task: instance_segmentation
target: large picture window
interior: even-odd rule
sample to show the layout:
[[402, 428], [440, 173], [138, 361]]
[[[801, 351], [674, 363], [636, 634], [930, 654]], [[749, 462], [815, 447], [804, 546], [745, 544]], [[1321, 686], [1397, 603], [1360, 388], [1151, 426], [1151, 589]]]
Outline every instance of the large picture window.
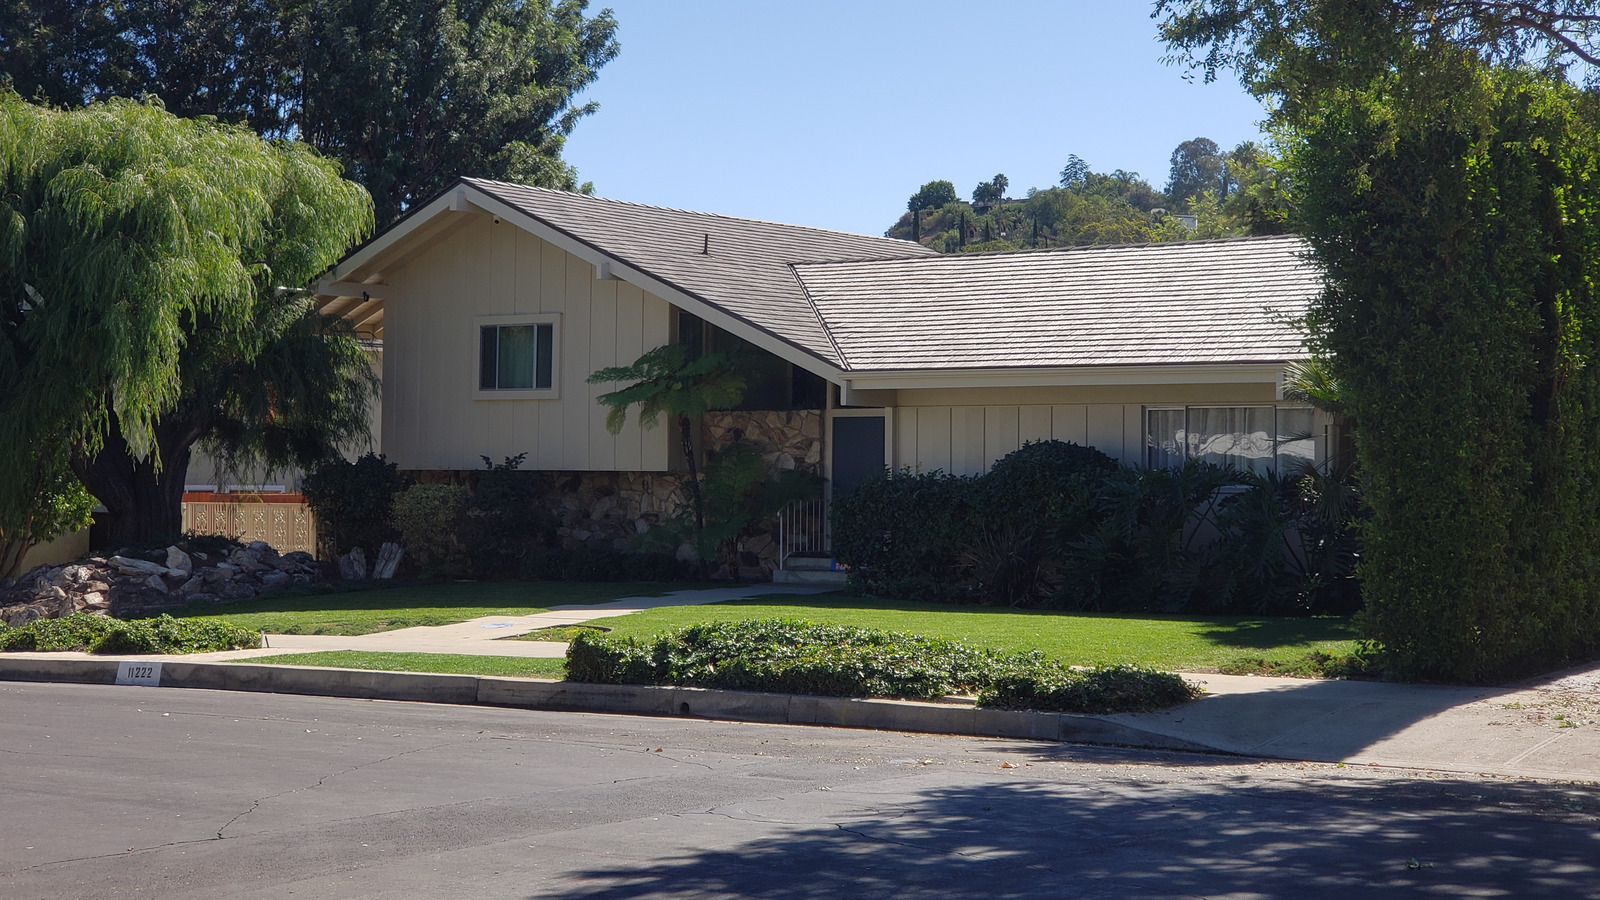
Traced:
[[1151, 467], [1176, 467], [1190, 458], [1261, 474], [1273, 469], [1284, 473], [1316, 462], [1313, 409], [1304, 407], [1245, 406], [1241, 407], [1195, 407], [1151, 408], [1146, 410], [1146, 464]]
[[479, 362], [478, 388], [480, 392], [512, 392], [553, 391], [555, 371], [556, 323], [552, 321], [480, 321], [478, 325]]

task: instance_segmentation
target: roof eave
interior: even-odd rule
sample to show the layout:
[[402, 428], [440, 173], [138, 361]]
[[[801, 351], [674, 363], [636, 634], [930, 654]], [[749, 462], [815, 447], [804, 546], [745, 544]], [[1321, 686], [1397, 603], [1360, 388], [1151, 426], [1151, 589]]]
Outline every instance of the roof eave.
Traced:
[[704, 299], [662, 279], [506, 201], [467, 180], [460, 180], [336, 265], [332, 274], [338, 280], [350, 273], [381, 269], [386, 252], [400, 246], [405, 237], [439, 216], [463, 212], [478, 212], [495, 215], [596, 267], [597, 278], [607, 276], [622, 279], [712, 323], [777, 356], [836, 384], [844, 376], [841, 368]]
[[854, 390], [907, 390], [926, 389], [1051, 387], [1062, 386], [1280, 383], [1285, 369], [1296, 359], [1266, 361], [1064, 366], [959, 368], [852, 371], [845, 374], [846, 385]]

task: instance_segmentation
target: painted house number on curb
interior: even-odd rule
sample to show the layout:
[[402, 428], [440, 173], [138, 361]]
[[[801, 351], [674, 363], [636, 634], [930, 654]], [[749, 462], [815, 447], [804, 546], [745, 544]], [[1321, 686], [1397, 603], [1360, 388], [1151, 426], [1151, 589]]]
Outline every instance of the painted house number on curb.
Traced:
[[115, 684], [123, 685], [160, 686], [161, 662], [135, 661], [121, 661], [119, 665], [116, 677]]

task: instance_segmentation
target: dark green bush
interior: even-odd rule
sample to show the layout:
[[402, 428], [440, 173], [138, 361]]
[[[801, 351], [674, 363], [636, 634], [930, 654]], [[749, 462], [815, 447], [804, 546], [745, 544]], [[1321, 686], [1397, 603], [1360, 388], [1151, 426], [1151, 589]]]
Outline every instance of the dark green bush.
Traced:
[[398, 473], [397, 466], [381, 456], [369, 453], [354, 462], [338, 461], [319, 466], [304, 477], [302, 491], [317, 518], [319, 534], [330, 542], [335, 555], [341, 555], [359, 545], [372, 557], [382, 543], [395, 537], [391, 521], [394, 495], [407, 486], [407, 479]]
[[987, 521], [1024, 526], [1047, 521], [1054, 517], [1069, 494], [1083, 481], [1094, 482], [1119, 469], [1117, 462], [1097, 449], [1063, 441], [1047, 440], [1029, 442], [998, 460], [978, 482], [977, 489], [981, 510]]
[[979, 695], [980, 705], [998, 708], [1102, 714], [1151, 711], [1177, 705], [1198, 697], [1201, 690], [1176, 675], [1133, 666], [1122, 665], [1079, 670], [1064, 667], [1046, 668], [1032, 672], [1007, 674], [998, 678]]
[[59, 619], [40, 619], [16, 628], [0, 629], [0, 651], [37, 651], [41, 652], [82, 651], [98, 653], [181, 654], [252, 648], [260, 646], [260, 635], [250, 630], [224, 622], [202, 619], [178, 619], [165, 615], [150, 619], [125, 621], [82, 613]]
[[907, 470], [866, 480], [833, 502], [830, 514], [835, 559], [850, 568], [852, 585], [867, 593], [904, 599], [960, 600], [970, 597], [960, 565], [960, 556], [976, 531], [978, 510], [975, 479], [952, 476], [942, 472], [916, 473]]
[[1363, 523], [1361, 574], [1369, 630], [1400, 677], [1488, 683], [1600, 654], [1600, 244], [1600, 97], [1529, 67], [1486, 68], [1468, 53], [1435, 70], [1434, 87], [1420, 96], [1388, 66], [1372, 81], [1342, 89], [1338, 104], [1307, 103], [1314, 110], [1287, 149], [1302, 227], [1328, 281], [1310, 316], [1312, 347], [1326, 357], [1352, 419], [1370, 518]]
[[1193, 459], [1175, 469], [1118, 468], [1098, 450], [1053, 441], [1028, 444], [997, 462], [988, 474], [974, 478], [903, 472], [869, 480], [832, 505], [834, 556], [850, 569], [852, 587], [865, 593], [911, 600], [968, 602], [1090, 610], [1298, 615], [1354, 612], [1361, 604], [1354, 570], [1359, 554], [1355, 523], [1360, 507], [1359, 487], [1349, 469], [1257, 476]]
[[819, 625], [793, 620], [774, 619], [698, 625], [666, 633], [648, 641], [611, 639], [588, 633], [577, 634], [568, 647], [568, 679], [581, 682], [688, 686], [829, 696], [932, 699], [956, 692], [979, 692], [979, 704], [1009, 706], [1031, 696], [1039, 705], [1031, 708], [1086, 712], [1113, 712], [1160, 708], [1192, 698], [1196, 691], [1177, 676], [1129, 667], [1079, 672], [1035, 653], [1007, 654], [924, 636], [837, 625]]
[[1054, 523], [1053, 540], [1063, 583], [1056, 601], [1065, 608], [1104, 611], [1185, 611], [1217, 606], [1215, 558], [1219, 511], [1226, 500], [1221, 490], [1242, 483], [1243, 477], [1233, 470], [1191, 459], [1177, 469], [1119, 469], [1095, 483], [1082, 482], [1063, 506]]
[[1217, 608], [1233, 613], [1284, 615], [1349, 614], [1360, 608], [1360, 592], [1354, 569], [1360, 554], [1356, 528], [1359, 511], [1359, 486], [1348, 466], [1327, 472], [1317, 470], [1246, 477], [1246, 489], [1225, 497], [1217, 520], [1223, 537], [1207, 549], [1214, 572], [1211, 587]]
[[478, 472], [459, 521], [458, 536], [466, 554], [472, 574], [483, 578], [516, 573], [523, 559], [553, 541], [556, 519], [537, 499], [539, 492], [539, 475], [519, 469], [527, 454], [519, 454], [498, 464], [482, 456], [486, 468]]

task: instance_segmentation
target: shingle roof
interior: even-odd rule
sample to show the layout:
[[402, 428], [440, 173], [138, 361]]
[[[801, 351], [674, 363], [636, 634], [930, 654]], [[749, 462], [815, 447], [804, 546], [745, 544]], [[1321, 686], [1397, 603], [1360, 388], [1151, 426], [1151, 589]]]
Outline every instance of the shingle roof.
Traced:
[[1307, 260], [1305, 242], [1293, 236], [850, 262], [799, 264], [793, 266], [851, 371], [1199, 363], [1278, 363], [1307, 356], [1295, 323], [1324, 285], [1320, 270]]
[[934, 252], [913, 242], [626, 202], [467, 177], [463, 181], [536, 218], [607, 255], [717, 307], [838, 367], [843, 363], [790, 268], [790, 263], [850, 259], [934, 256]]

